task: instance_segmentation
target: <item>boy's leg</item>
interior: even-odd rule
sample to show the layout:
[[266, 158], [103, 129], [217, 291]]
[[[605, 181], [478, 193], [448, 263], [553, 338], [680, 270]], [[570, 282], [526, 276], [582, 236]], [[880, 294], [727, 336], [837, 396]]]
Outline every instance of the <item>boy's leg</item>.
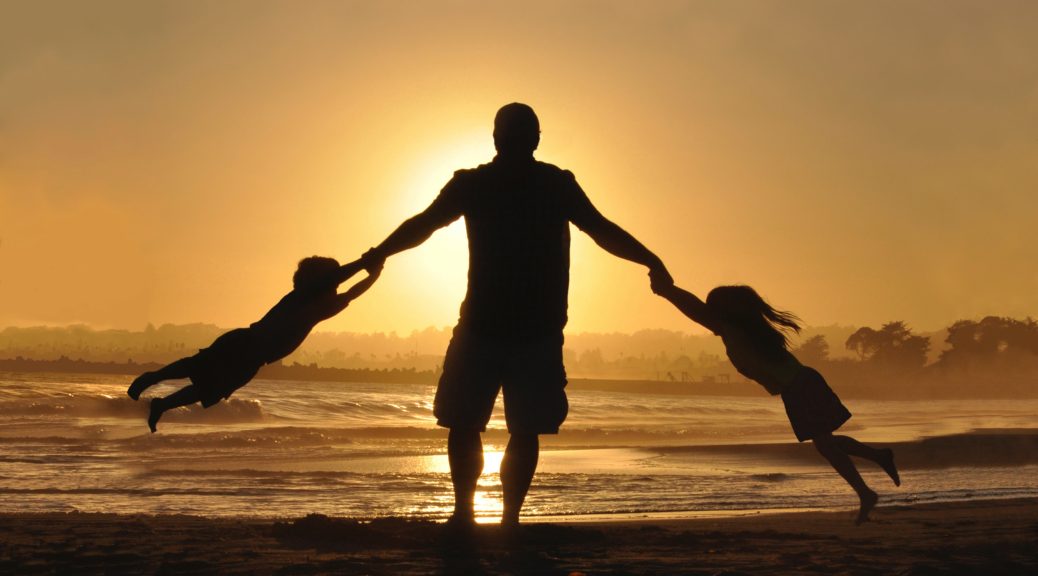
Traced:
[[857, 525], [868, 519], [868, 514], [878, 501], [878, 495], [867, 486], [848, 455], [841, 450], [831, 433], [825, 433], [812, 439], [815, 448], [848, 483], [855, 491], [859, 497], [860, 503], [859, 513], [856, 520]]
[[876, 449], [862, 443], [851, 437], [839, 435], [833, 437], [837, 445], [844, 453], [869, 460], [881, 466], [892, 480], [896, 486], [900, 486], [900, 481], [899, 474], [894, 462], [893, 450], [887, 449]]
[[158, 370], [144, 373], [137, 377], [128, 388], [127, 393], [132, 399], [137, 400], [146, 389], [162, 381], [172, 379], [186, 378], [190, 376], [193, 363], [194, 357], [187, 357], [176, 361], [163, 367]]
[[535, 434], [512, 434], [501, 463], [500, 475], [504, 500], [501, 524], [507, 526], [514, 526], [519, 524], [519, 513], [529, 489], [538, 464], [539, 452], [539, 437]]
[[484, 463], [483, 456], [483, 448], [479, 431], [450, 428], [448, 439], [448, 458], [455, 497], [455, 506], [451, 521], [463, 524], [469, 524], [474, 523], [474, 497], [479, 477], [482, 472]]
[[173, 393], [166, 397], [153, 399], [150, 405], [150, 411], [148, 421], [148, 425], [152, 432], [156, 432], [158, 422], [164, 412], [171, 409], [192, 404], [200, 401], [200, 395], [197, 389], [194, 385], [189, 385]]

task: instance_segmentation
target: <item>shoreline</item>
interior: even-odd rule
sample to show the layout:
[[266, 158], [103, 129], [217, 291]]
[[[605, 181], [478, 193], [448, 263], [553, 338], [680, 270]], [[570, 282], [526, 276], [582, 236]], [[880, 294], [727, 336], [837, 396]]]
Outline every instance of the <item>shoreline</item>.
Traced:
[[443, 524], [399, 518], [384, 518], [368, 522], [317, 515], [283, 521], [174, 515], [120, 515], [104, 513], [0, 513], [0, 573], [153, 574], [157, 573], [304, 574], [329, 573], [406, 574], [802, 574], [806, 573], [885, 574], [1023, 574], [1038, 571], [1038, 557], [1032, 549], [1038, 534], [1038, 497], [877, 507], [870, 522], [855, 527], [851, 510], [768, 513], [719, 518], [648, 518], [525, 523], [518, 532], [506, 533], [496, 526], [479, 526], [467, 537], [450, 533]]
[[[707, 379], [696, 381], [679, 381], [638, 378], [569, 377], [567, 386], [570, 391], [618, 393], [634, 393], [658, 396], [758, 398], [768, 396], [759, 386], [747, 380]], [[385, 386], [437, 386], [439, 372], [412, 368], [340, 368], [311, 365], [274, 363], [263, 366], [257, 375], [256, 380], [295, 381], [349, 385], [374, 384]], [[997, 386], [976, 386], [959, 389], [876, 389], [857, 382], [841, 382], [833, 377], [832, 382], [842, 398], [858, 400], [916, 401], [937, 398], [947, 400], [997, 400], [1038, 398], [1038, 388], [1034, 387], [1032, 377]], [[91, 361], [64, 357], [52, 360], [16, 358], [0, 358], [0, 373], [21, 374], [113, 376], [129, 377], [161, 367], [161, 362], [143, 362]]]

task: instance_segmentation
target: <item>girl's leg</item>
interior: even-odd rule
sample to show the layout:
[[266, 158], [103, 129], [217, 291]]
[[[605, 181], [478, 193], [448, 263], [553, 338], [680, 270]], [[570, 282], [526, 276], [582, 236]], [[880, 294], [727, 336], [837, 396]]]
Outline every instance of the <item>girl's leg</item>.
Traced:
[[163, 413], [168, 410], [182, 406], [190, 405], [200, 400], [200, 396], [197, 389], [194, 385], [188, 385], [180, 390], [171, 394], [166, 397], [153, 399], [150, 405], [150, 411], [148, 421], [149, 427], [153, 433], [157, 431], [157, 424]]
[[876, 449], [864, 444], [849, 436], [833, 436], [835, 441], [840, 450], [849, 455], [867, 459], [881, 466], [892, 480], [896, 486], [900, 486], [900, 481], [899, 474], [894, 462], [893, 450], [887, 449]]
[[193, 365], [194, 357], [187, 357], [176, 361], [163, 367], [158, 370], [144, 373], [137, 377], [131, 384], [126, 393], [133, 399], [137, 400], [146, 389], [164, 380], [186, 378], [190, 376]]
[[860, 501], [859, 513], [855, 523], [860, 524], [868, 519], [868, 514], [878, 501], [878, 495], [867, 486], [848, 455], [841, 450], [831, 433], [815, 436], [812, 441], [816, 449], [847, 482], [856, 492]]

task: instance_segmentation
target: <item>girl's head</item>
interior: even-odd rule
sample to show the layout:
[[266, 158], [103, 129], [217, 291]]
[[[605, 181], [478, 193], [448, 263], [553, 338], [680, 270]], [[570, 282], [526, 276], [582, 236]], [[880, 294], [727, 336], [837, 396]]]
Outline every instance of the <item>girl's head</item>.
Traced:
[[293, 283], [294, 289], [304, 291], [318, 291], [324, 289], [336, 287], [335, 276], [340, 266], [336, 259], [328, 257], [312, 256], [300, 260], [293, 276]]
[[771, 306], [751, 287], [745, 285], [717, 286], [707, 294], [706, 304], [711, 313], [721, 321], [739, 327], [758, 345], [764, 347], [776, 346], [786, 349], [789, 343], [787, 334], [790, 330], [800, 333], [799, 318], [790, 312], [777, 310]]

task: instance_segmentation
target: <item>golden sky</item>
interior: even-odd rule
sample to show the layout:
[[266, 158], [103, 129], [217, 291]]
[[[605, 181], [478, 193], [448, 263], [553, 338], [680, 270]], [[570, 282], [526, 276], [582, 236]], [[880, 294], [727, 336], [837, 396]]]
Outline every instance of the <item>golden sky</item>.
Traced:
[[[875, 325], [898, 318], [923, 331], [983, 315], [1038, 316], [1038, 3], [1026, 1], [714, 1], [282, 1], [56, 2], [17, 0], [0, 3], [0, 326], [84, 323], [139, 330], [146, 324], [204, 322], [229, 327], [251, 323], [288, 290], [296, 260], [311, 253], [351, 260], [431, 201], [453, 171], [492, 158], [491, 121], [498, 106], [515, 100], [538, 111], [543, 130], [538, 159], [572, 169], [596, 206], [663, 257], [680, 285], [701, 293], [718, 283], [751, 283], [776, 305], [796, 311], [808, 324]], [[463, 294], [467, 261], [463, 224], [458, 221], [421, 247], [390, 260], [379, 284], [322, 330], [399, 331], [454, 324]], [[650, 293], [643, 268], [610, 257], [577, 231], [573, 249], [570, 331], [631, 331], [643, 328], [692, 329], [687, 320]]]

